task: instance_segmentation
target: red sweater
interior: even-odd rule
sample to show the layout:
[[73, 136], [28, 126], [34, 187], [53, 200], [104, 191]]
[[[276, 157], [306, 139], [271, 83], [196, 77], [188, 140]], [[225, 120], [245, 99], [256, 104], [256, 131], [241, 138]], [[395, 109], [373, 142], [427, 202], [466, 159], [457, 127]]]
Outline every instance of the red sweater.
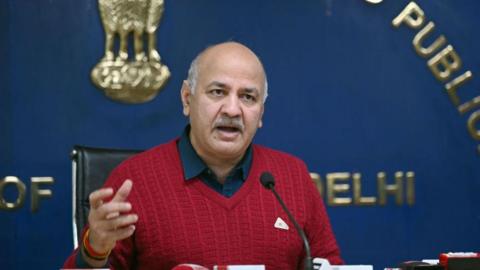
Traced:
[[[309, 175], [305, 164], [296, 157], [254, 144], [252, 165], [248, 176], [242, 187], [230, 198], [225, 197], [204, 184], [200, 179], [185, 182], [175, 139], [131, 158], [119, 165], [111, 174], [105, 185], [117, 189], [125, 179], [132, 179], [133, 187], [128, 199], [132, 204], [133, 211], [139, 215], [134, 236], [118, 242], [110, 256], [111, 269], [170, 269], [181, 263], [194, 263], [210, 268], [217, 264], [265, 264], [268, 269], [297, 269], [301, 263], [304, 256], [303, 244], [293, 226], [272, 193], [264, 188], [259, 181], [260, 174], [265, 171], [271, 172], [276, 180], [275, 188], [283, 199], [306, 234], [310, 243], [313, 257], [321, 257], [329, 259], [332, 264], [342, 264], [339, 252], [322, 200]], [[75, 268], [76, 250], [65, 263], [64, 268]], [[288, 231], [273, 226], [279, 217], [289, 225]]]

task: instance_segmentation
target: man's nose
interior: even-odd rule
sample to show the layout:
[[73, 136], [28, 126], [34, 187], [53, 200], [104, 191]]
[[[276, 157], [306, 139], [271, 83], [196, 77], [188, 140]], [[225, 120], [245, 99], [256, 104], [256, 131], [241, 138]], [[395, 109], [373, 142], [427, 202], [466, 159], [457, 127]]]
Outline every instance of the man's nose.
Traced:
[[230, 117], [236, 117], [240, 115], [241, 113], [241, 106], [239, 98], [233, 95], [232, 96], [228, 96], [225, 100], [225, 102], [223, 105], [222, 109], [222, 113], [223, 113]]

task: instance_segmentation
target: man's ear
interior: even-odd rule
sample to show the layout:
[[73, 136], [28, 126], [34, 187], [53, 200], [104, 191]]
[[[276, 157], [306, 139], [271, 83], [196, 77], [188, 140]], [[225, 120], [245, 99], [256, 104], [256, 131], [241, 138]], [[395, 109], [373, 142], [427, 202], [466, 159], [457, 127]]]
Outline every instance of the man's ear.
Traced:
[[263, 125], [263, 120], [262, 122], [264, 110], [264, 105], [262, 105], [260, 116], [259, 122], [258, 124], [258, 128], [261, 128]]
[[190, 87], [187, 81], [185, 80], [184, 79], [182, 86], [181, 93], [181, 97], [183, 108], [183, 114], [188, 117], [190, 112], [190, 105], [191, 95], [192, 95]]

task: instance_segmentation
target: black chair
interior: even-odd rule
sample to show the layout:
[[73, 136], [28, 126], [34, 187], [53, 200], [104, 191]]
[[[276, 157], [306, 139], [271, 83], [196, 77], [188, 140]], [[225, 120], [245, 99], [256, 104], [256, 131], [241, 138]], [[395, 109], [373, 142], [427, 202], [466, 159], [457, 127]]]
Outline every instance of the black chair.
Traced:
[[73, 236], [74, 248], [78, 247], [79, 240], [83, 229], [87, 222], [88, 214], [90, 207], [88, 198], [90, 193], [95, 190], [101, 188], [112, 170], [124, 160], [133, 155], [142, 152], [142, 150], [131, 150], [115, 149], [97, 148], [76, 145], [71, 153], [72, 165], [72, 187], [73, 191], [72, 195], [73, 209], [72, 216], [73, 226]]

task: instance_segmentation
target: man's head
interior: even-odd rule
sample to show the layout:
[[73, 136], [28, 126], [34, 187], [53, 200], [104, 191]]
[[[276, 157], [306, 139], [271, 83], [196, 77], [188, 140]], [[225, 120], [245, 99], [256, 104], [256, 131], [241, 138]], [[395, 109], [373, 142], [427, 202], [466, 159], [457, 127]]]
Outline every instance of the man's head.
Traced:
[[267, 88], [266, 76], [262, 64], [256, 55], [249, 49], [243, 45], [233, 42], [227, 42], [210, 47], [200, 53], [192, 63], [188, 80], [183, 83], [181, 94], [184, 114], [190, 118], [191, 129], [190, 138], [195, 149], [201, 157], [213, 157], [232, 160], [241, 158], [256, 133], [257, 128], [261, 127]]

